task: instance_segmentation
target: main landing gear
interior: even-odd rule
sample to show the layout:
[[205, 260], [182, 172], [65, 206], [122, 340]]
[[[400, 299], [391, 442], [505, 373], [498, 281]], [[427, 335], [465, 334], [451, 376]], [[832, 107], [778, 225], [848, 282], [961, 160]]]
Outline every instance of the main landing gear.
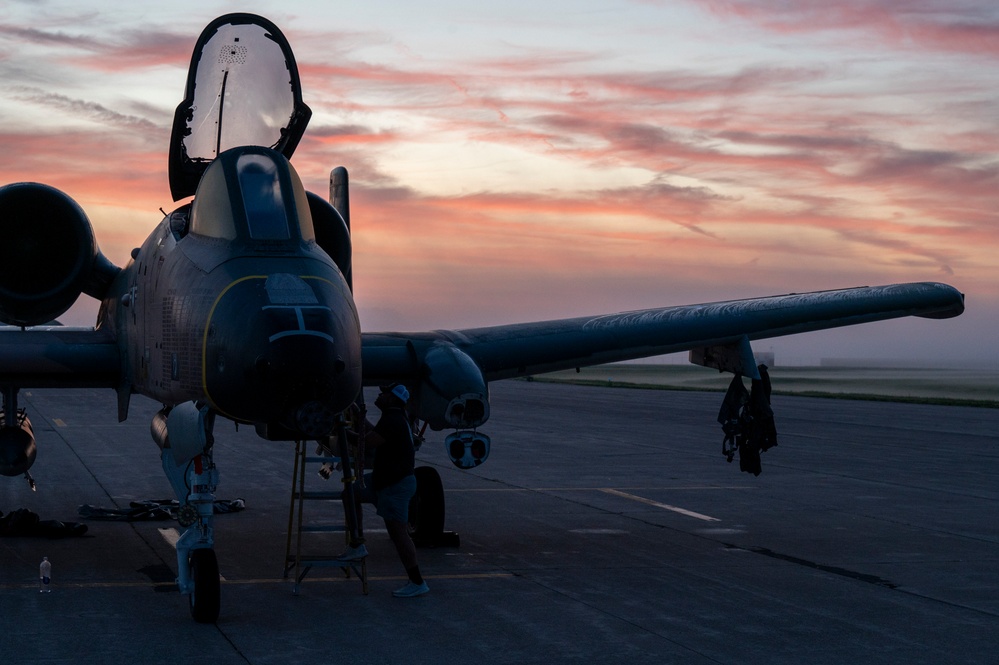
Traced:
[[215, 493], [219, 480], [219, 472], [213, 461], [213, 434], [214, 414], [206, 407], [199, 408], [195, 403], [185, 403], [172, 408], [165, 408], [154, 416], [152, 427], [153, 438], [160, 447], [162, 467], [181, 504], [178, 514], [178, 523], [186, 529], [176, 544], [178, 571], [177, 581], [180, 592], [189, 596], [192, 617], [199, 623], [215, 623], [220, 613], [220, 577], [217, 559], [214, 550], [214, 513]]
[[415, 475], [417, 483], [417, 491], [409, 503], [408, 524], [410, 536], [417, 547], [460, 547], [460, 534], [444, 530], [445, 516], [445, 500], [442, 479], [435, 468], [427, 466], [415, 467]]

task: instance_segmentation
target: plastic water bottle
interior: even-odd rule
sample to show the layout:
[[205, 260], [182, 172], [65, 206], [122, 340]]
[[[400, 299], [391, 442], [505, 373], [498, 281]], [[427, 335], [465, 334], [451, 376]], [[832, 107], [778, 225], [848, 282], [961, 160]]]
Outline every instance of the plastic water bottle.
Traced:
[[39, 593], [47, 593], [51, 592], [51, 572], [52, 566], [47, 557], [44, 556], [39, 568], [40, 584]]

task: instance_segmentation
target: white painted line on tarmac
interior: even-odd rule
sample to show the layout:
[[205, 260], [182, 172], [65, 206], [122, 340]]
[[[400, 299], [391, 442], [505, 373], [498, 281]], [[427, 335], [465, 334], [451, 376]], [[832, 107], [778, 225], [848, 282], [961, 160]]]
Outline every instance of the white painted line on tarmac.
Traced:
[[174, 528], [159, 528], [158, 530], [161, 536], [170, 546], [175, 548], [180, 537], [179, 532]]
[[719, 519], [671, 505], [665, 504], [610, 488], [601, 488], [600, 491], [613, 495], [632, 500], [648, 505], [674, 512], [697, 519], [710, 522], [721, 521]]

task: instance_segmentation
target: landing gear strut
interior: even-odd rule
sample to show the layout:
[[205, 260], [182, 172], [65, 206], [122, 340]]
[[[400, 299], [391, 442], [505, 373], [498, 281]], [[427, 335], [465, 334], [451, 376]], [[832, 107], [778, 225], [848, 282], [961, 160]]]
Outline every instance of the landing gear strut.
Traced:
[[161, 458], [163, 468], [181, 504], [178, 514], [178, 523], [186, 529], [176, 544], [178, 568], [177, 582], [180, 592], [189, 595], [192, 617], [199, 623], [215, 623], [220, 613], [220, 578], [217, 560], [214, 550], [214, 513], [215, 493], [219, 480], [219, 472], [213, 461], [213, 434], [214, 414], [206, 408], [199, 408], [192, 402], [159, 412], [153, 422], [153, 438], [162, 449]]

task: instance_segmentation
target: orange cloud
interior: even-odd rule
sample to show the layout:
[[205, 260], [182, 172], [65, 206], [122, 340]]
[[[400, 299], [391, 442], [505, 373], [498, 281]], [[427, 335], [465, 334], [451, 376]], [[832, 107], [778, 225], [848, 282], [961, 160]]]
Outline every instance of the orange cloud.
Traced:
[[[406, 50], [401, 36], [315, 29], [288, 33], [299, 57], [306, 101], [317, 113], [293, 161], [310, 188], [325, 195], [329, 168], [340, 163], [351, 169], [356, 291], [367, 327], [469, 325], [561, 316], [867, 283], [950, 278], [961, 288], [995, 292], [994, 254], [999, 250], [999, 137], [989, 92], [927, 72], [884, 79], [852, 65], [853, 54], [829, 63], [723, 59], [707, 63], [649, 59], [632, 71], [587, 48], [524, 47], [516, 58], [499, 55], [362, 59], [371, 43]], [[195, 36], [164, 31], [126, 31], [109, 41], [89, 37], [82, 29], [6, 26], [0, 37], [50, 49], [42, 59], [60, 75], [45, 81], [6, 59], [0, 65], [18, 114], [0, 133], [0, 151], [18, 158], [0, 161], [0, 182], [30, 179], [50, 182], [89, 206], [118, 206], [95, 216], [99, 236], [125, 251], [148, 233], [162, 204], [169, 208], [165, 156], [172, 108], [124, 88], [116, 96], [89, 97], [84, 86], [65, 85], [72, 75], [96, 70], [113, 82], [117, 74], [186, 67]], [[993, 22], [950, 21], [943, 13], [905, 13], [878, 2], [781, 4], [732, 0], [694, 4], [782, 35], [820, 36], [827, 51], [864, 42], [871, 59], [889, 49], [992, 57], [997, 49]], [[67, 121], [31, 125], [33, 114]], [[439, 172], [432, 192], [422, 167]], [[134, 236], [124, 219], [136, 210]], [[478, 153], [501, 154], [498, 166]]]

